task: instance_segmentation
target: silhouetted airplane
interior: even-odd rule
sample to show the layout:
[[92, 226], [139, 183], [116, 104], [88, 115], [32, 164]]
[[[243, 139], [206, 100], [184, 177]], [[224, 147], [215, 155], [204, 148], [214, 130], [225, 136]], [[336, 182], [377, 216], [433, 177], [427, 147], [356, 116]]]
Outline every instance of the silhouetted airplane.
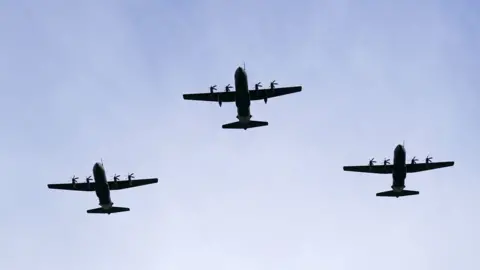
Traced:
[[216, 89], [216, 85], [210, 87], [210, 93], [183, 94], [183, 99], [188, 100], [218, 102], [221, 107], [222, 102], [235, 102], [237, 107], [237, 118], [239, 121], [223, 125], [222, 128], [227, 129], [245, 129], [257, 127], [267, 126], [269, 122], [251, 120], [250, 105], [252, 100], [259, 100], [263, 99], [266, 104], [269, 97], [270, 98], [300, 92], [303, 88], [299, 86], [275, 88], [276, 82], [272, 81], [269, 89], [258, 89], [262, 87], [261, 83], [257, 83], [254, 90], [249, 90], [247, 76], [245, 71], [242, 67], [238, 67], [234, 75], [235, 83], [235, 91], [229, 91], [232, 87], [230, 84], [225, 87], [225, 92], [214, 92]]
[[387, 197], [399, 197], [419, 194], [418, 191], [405, 190], [405, 180], [408, 173], [413, 173], [447, 167], [455, 165], [453, 161], [441, 162], [432, 162], [432, 157], [427, 156], [424, 163], [416, 163], [417, 160], [414, 156], [410, 164], [406, 164], [406, 152], [403, 145], [397, 145], [394, 151], [394, 158], [393, 165], [390, 164], [389, 159], [385, 159], [383, 165], [374, 165], [375, 162], [373, 158], [370, 161], [368, 166], [343, 166], [344, 171], [381, 174], [392, 174], [393, 182], [391, 188], [393, 190], [377, 193], [376, 196]]
[[87, 177], [85, 183], [77, 183], [78, 177], [73, 176], [71, 183], [52, 184], [48, 184], [48, 188], [53, 189], [79, 191], [95, 191], [99, 201], [100, 208], [98, 208], [87, 210], [87, 213], [93, 213], [108, 214], [129, 211], [131, 210], [129, 208], [113, 206], [113, 203], [110, 196], [110, 190], [117, 190], [131, 188], [155, 183], [159, 182], [157, 178], [141, 179], [133, 180], [133, 173], [128, 175], [128, 180], [119, 180], [119, 175], [114, 175], [113, 181], [108, 181], [106, 175], [105, 170], [102, 163], [96, 162], [93, 168], [94, 183], [91, 183], [92, 178], [91, 176]]

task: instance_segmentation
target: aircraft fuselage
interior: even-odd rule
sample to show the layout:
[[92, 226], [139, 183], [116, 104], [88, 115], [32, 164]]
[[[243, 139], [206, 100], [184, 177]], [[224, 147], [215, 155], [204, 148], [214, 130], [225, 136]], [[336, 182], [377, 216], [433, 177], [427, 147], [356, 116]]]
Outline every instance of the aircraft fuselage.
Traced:
[[113, 203], [110, 196], [110, 191], [107, 178], [106, 175], [105, 170], [102, 164], [97, 162], [94, 166], [93, 169], [93, 174], [95, 182], [95, 191], [97, 196], [99, 200], [99, 204], [102, 208], [107, 209], [111, 208], [113, 205]]
[[235, 90], [236, 98], [235, 102], [237, 109], [237, 117], [240, 122], [247, 122], [251, 120], [250, 105], [251, 103], [249, 90], [248, 87], [248, 81], [246, 73], [244, 69], [239, 66], [236, 71], [234, 76], [235, 82]]
[[394, 158], [393, 162], [392, 179], [393, 177], [392, 189], [399, 192], [403, 190], [405, 187], [405, 180], [407, 175], [406, 162], [406, 152], [403, 146], [398, 144], [394, 151]]

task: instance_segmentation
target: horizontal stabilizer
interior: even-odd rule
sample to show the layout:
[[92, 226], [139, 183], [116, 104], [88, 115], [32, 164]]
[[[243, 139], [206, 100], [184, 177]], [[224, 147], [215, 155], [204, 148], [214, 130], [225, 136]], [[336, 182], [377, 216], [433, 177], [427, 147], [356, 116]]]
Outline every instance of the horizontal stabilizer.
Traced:
[[391, 190], [389, 191], [381, 192], [376, 194], [376, 196], [383, 197], [401, 197], [406, 196], [417, 195], [420, 193], [417, 191], [413, 191], [409, 190], [397, 191]]
[[87, 213], [92, 214], [107, 214], [123, 212], [130, 211], [130, 209], [125, 207], [112, 207], [108, 209], [100, 208], [98, 208], [87, 210]]
[[222, 125], [222, 128], [225, 129], [242, 129], [246, 130], [246, 129], [264, 126], [268, 126], [268, 122], [260, 121], [255, 121], [251, 120], [248, 122], [241, 122], [239, 121]]

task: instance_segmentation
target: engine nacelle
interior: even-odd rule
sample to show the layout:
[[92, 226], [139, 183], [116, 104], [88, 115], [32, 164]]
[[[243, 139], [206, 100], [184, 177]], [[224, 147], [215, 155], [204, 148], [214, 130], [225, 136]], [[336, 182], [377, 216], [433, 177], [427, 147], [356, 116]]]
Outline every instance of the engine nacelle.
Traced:
[[260, 86], [261, 88], [262, 86], [260, 81], [259, 83], [255, 84], [255, 91], [256, 91], [260, 90]]
[[132, 174], [128, 174], [127, 177], [128, 182], [131, 187], [133, 183], [132, 181], [134, 180], [132, 180], [134, 177], [134, 173], [130, 173]]
[[369, 162], [369, 169], [371, 172], [372, 168], [376, 162], [373, 157]]

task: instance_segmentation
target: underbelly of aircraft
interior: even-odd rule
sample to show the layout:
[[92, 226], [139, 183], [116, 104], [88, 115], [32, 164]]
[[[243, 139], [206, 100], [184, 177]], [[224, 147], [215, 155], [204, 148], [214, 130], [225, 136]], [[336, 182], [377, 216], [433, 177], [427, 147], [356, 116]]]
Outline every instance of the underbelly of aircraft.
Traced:
[[244, 122], [249, 122], [251, 118], [251, 116], [246, 117], [244, 116], [237, 116], [238, 120], [241, 122], [246, 123]]
[[110, 209], [113, 205], [113, 203], [108, 203], [110, 204], [100, 204], [100, 206], [104, 209]]
[[396, 192], [400, 192], [404, 190], [405, 186], [392, 186], [392, 190]]

